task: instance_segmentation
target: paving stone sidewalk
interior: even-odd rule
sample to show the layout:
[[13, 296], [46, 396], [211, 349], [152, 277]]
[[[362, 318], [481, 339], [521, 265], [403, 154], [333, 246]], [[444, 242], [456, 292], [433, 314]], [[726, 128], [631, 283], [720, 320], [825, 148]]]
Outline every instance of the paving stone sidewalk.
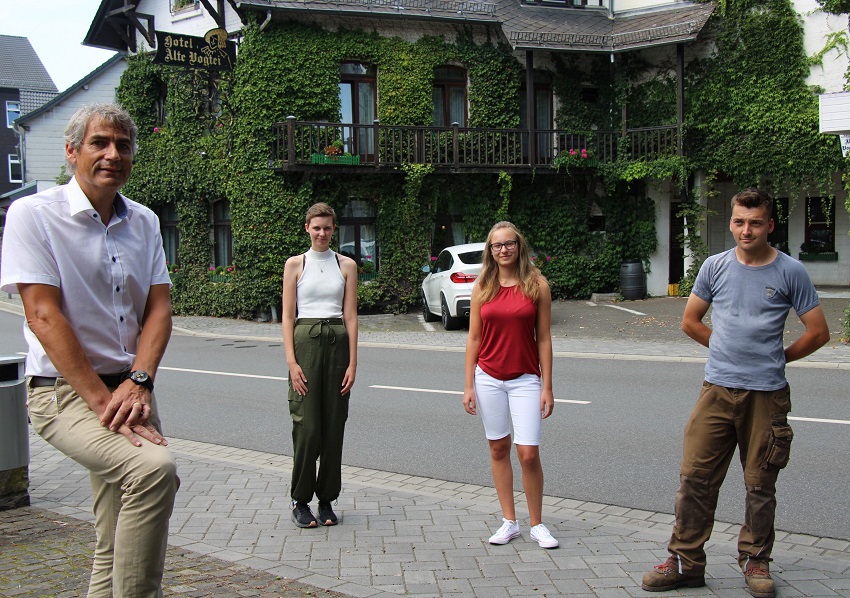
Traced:
[[[329, 528], [300, 530], [289, 521], [288, 500], [289, 457], [177, 439], [170, 444], [178, 459], [182, 484], [172, 520], [165, 592], [173, 596], [366, 596], [455, 597], [559, 596], [608, 598], [651, 595], [638, 588], [643, 572], [666, 557], [665, 547], [672, 520], [670, 515], [546, 496], [545, 518], [554, 535], [561, 541], [561, 549], [544, 551], [525, 534], [506, 546], [491, 546], [485, 541], [498, 522], [498, 501], [492, 488], [351, 467], [343, 468], [344, 489], [337, 508], [342, 524]], [[85, 590], [92, 540], [90, 491], [87, 472], [31, 433], [31, 508], [0, 513], [0, 596], [78, 596]], [[779, 532], [773, 568], [781, 596], [850, 596], [850, 542]], [[734, 563], [737, 525], [717, 523], [709, 547], [708, 587], [664, 595], [745, 597], [743, 578]]]

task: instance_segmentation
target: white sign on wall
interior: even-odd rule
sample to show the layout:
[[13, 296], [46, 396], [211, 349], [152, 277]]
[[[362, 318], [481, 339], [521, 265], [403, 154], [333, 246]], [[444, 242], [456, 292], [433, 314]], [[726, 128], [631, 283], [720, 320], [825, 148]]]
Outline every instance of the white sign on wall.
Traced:
[[828, 134], [850, 134], [850, 92], [840, 92], [836, 93], [824, 94], [819, 96], [819, 116], [820, 132]]

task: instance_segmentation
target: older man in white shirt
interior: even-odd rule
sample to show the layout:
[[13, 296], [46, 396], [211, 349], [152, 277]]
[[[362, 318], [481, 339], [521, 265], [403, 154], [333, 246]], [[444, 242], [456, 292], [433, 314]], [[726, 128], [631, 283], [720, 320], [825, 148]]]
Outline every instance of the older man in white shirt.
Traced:
[[9, 208], [3, 239], [0, 290], [20, 293], [26, 314], [24, 332], [29, 348], [26, 364], [29, 415], [34, 429], [47, 441], [90, 471], [97, 538], [88, 597], [160, 597], [169, 522], [179, 481], [174, 460], [161, 433], [153, 392], [155, 375], [171, 334], [170, 280], [167, 272], [157, 216], [150, 210], [118, 193], [130, 176], [138, 131], [129, 114], [114, 104], [97, 104], [80, 107], [66, 127], [66, 158], [73, 177], [68, 184], [17, 200]]

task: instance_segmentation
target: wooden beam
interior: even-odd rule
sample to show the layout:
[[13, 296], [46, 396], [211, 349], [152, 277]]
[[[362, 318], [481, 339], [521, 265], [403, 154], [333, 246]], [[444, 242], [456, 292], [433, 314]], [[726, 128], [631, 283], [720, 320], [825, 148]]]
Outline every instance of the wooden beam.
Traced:
[[[122, 31], [121, 27], [128, 25], [132, 26], [141, 33], [152, 49], [156, 47], [154, 20], [154, 15], [135, 12], [136, 5], [132, 4], [125, 4], [123, 7], [110, 11], [106, 15], [106, 20], [119, 34], [132, 50], [134, 53], [136, 49], [135, 39], [129, 39], [129, 35], [126, 31]], [[147, 25], [142, 24], [142, 20], [146, 21]]]
[[217, 0], [217, 8], [213, 7], [209, 0], [200, 0], [204, 7], [217, 24], [219, 28], [225, 29], [224, 0]]

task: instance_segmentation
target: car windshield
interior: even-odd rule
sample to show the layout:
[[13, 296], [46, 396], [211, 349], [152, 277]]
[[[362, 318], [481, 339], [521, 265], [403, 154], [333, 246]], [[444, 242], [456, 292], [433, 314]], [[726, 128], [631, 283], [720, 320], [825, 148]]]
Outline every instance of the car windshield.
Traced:
[[481, 264], [483, 257], [483, 251], [479, 250], [478, 251], [474, 251], [462, 253], [457, 254], [460, 261], [466, 264]]

